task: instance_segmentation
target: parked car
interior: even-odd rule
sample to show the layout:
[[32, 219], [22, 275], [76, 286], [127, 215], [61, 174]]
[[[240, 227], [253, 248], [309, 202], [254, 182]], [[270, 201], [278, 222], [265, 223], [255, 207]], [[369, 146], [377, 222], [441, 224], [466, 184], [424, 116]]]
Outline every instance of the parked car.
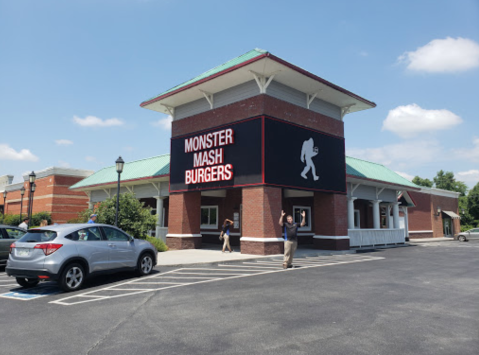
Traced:
[[459, 233], [456, 238], [460, 241], [463, 242], [468, 241], [472, 239], [479, 239], [479, 228], [475, 228], [464, 232]]
[[20, 239], [27, 232], [24, 229], [7, 225], [0, 225], [0, 264], [1, 266], [5, 265], [9, 256], [9, 248], [12, 243], [16, 240]]
[[64, 224], [31, 229], [18, 240], [11, 244], [9, 257], [6, 268], [6, 273], [16, 278], [18, 284], [24, 287], [34, 287], [42, 280], [56, 280], [65, 291], [71, 291], [79, 289], [87, 277], [103, 273], [108, 273], [126, 270], [135, 270], [141, 275], [148, 275], [156, 264], [157, 250], [146, 240], [135, 239], [114, 226], [101, 224]]

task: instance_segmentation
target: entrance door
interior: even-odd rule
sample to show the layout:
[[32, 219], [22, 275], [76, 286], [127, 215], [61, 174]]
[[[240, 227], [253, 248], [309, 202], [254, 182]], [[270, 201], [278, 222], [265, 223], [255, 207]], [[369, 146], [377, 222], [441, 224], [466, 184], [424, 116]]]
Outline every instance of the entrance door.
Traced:
[[447, 237], [452, 237], [452, 220], [449, 218], [445, 218], [443, 219], [444, 227], [444, 236]]

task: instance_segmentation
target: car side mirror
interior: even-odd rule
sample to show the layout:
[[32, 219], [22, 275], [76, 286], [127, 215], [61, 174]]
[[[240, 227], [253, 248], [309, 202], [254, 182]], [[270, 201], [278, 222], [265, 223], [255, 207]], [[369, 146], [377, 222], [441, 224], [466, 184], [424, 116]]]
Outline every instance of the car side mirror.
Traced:
[[134, 238], [131, 238], [130, 240], [130, 244], [132, 242], [134, 242]]

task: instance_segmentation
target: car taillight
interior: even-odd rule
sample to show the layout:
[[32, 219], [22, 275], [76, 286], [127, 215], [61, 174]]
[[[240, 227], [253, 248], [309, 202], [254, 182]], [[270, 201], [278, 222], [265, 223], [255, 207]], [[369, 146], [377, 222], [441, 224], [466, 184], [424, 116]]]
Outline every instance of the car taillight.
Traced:
[[15, 249], [15, 243], [12, 243], [10, 246], [10, 253], [11, 255], [14, 247]]
[[34, 246], [34, 249], [42, 249], [45, 255], [47, 256], [53, 253], [63, 246], [64, 245], [60, 244], [47, 243], [45, 244], [38, 244]]

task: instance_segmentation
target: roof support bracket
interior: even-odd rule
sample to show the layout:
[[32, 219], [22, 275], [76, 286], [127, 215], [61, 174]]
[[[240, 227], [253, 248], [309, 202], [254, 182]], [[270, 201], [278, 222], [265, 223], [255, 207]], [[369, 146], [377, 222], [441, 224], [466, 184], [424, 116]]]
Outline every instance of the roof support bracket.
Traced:
[[309, 110], [310, 106], [310, 105], [319, 93], [321, 90], [318, 91], [310, 94], [306, 94], [306, 99], [307, 107]]
[[134, 186], [125, 186], [129, 192], [133, 194], [134, 192]]
[[260, 93], [264, 94], [265, 93], [268, 86], [269, 86], [276, 74], [276, 72], [269, 75], [270, 76], [263, 75], [253, 71], [249, 71], [252, 73], [255, 80], [260, 90]]
[[164, 106], [173, 119], [174, 119], [175, 108], [164, 104], [161, 105]]
[[352, 106], [357, 105], [354, 103], [349, 105], [348, 105], [341, 108], [341, 119], [343, 119], [345, 115], [349, 113]]
[[106, 190], [108, 189], [102, 189], [106, 194], [108, 197], [109, 198], [111, 198], [110, 189]]
[[155, 183], [151, 182], [151, 183], [154, 187], [158, 193], [158, 196], [161, 196], [161, 182], [158, 183], [158, 187]]
[[214, 101], [213, 99], [214, 95], [214, 94], [206, 92], [207, 91], [200, 90], [208, 102], [210, 106], [210, 109], [213, 109]]
[[351, 197], [353, 197], [354, 191], [361, 185], [359, 184], [351, 184]]
[[376, 199], [379, 199], [379, 195], [383, 192], [385, 188], [384, 187], [382, 188], [378, 191], [378, 188], [376, 188]]

